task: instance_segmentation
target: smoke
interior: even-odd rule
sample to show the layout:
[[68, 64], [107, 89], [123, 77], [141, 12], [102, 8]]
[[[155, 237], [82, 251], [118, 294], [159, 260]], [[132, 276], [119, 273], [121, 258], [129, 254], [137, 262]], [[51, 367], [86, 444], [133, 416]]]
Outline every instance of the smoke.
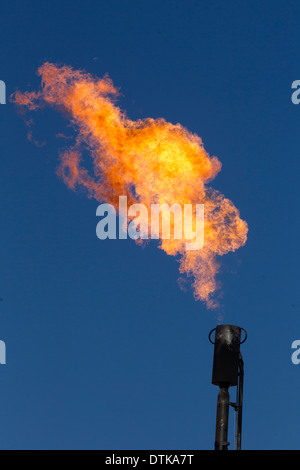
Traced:
[[[76, 136], [74, 144], [60, 154], [59, 175], [70, 189], [84, 188], [89, 196], [100, 202], [108, 202], [118, 208], [119, 195], [128, 195], [128, 204], [141, 203], [148, 207], [152, 204], [205, 204], [205, 217], [204, 248], [198, 251], [186, 251], [184, 240], [159, 239], [159, 247], [168, 254], [177, 257], [179, 261], [179, 271], [191, 280], [195, 299], [204, 301], [210, 309], [218, 305], [216, 293], [220, 287], [216, 278], [219, 270], [219, 263], [217, 257], [236, 250], [245, 244], [248, 230], [246, 222], [241, 219], [238, 210], [231, 201], [207, 185], [221, 171], [221, 162], [215, 157], [209, 157], [199, 136], [190, 132], [180, 124], [171, 124], [162, 118], [133, 121], [116, 105], [118, 91], [108, 76], [100, 79], [67, 66], [59, 66], [46, 62], [38, 71], [42, 84], [41, 89], [36, 92], [16, 92], [13, 96], [13, 101], [19, 106], [32, 111], [44, 106], [50, 106], [67, 115], [76, 130]], [[93, 175], [83, 166], [82, 149], [88, 149], [93, 166]]]

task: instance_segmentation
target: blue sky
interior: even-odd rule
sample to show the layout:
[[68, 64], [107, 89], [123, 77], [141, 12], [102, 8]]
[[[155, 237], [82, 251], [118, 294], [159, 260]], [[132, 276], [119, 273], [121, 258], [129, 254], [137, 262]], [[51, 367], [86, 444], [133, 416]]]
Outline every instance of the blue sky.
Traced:
[[[40, 83], [35, 71], [45, 61], [67, 64], [102, 77], [107, 72], [123, 94], [119, 103], [131, 119], [163, 117], [173, 123], [179, 122], [201, 137], [208, 152], [219, 157], [224, 167], [212, 184], [234, 202], [249, 225], [247, 246], [222, 258], [223, 309], [225, 322], [245, 327], [249, 339], [243, 346], [245, 377], [243, 444], [244, 449], [299, 449], [299, 367], [291, 363], [291, 343], [300, 337], [298, 272], [300, 107], [291, 104], [291, 83], [300, 78], [299, 55], [299, 1], [291, 1], [152, 0], [148, 2], [115, 0], [77, 2], [64, 0], [48, 2], [0, 0], [0, 79], [5, 81], [8, 95], [17, 90], [36, 89]], [[178, 263], [151, 244], [142, 250], [132, 240], [99, 241], [95, 235], [97, 202], [70, 191], [55, 174], [58, 151], [65, 143], [54, 136], [59, 132], [68, 132], [64, 118], [52, 110], [44, 110], [34, 115], [33, 138], [47, 144], [40, 148], [27, 140], [25, 124], [12, 103], [0, 107], [0, 191], [1, 197], [0, 268], [0, 337], [7, 345], [7, 366], [0, 368], [0, 448], [9, 449], [213, 449], [217, 388], [211, 385], [213, 349], [207, 339], [209, 331], [216, 326], [218, 313], [207, 310], [204, 304], [194, 301], [192, 292], [182, 292], [177, 284]]]

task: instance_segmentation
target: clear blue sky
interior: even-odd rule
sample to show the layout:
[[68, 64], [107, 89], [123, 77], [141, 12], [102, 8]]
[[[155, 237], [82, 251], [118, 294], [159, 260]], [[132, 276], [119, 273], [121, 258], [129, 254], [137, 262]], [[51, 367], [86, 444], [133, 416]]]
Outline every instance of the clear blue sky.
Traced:
[[[0, 0], [0, 79], [6, 82], [8, 95], [16, 90], [36, 89], [40, 83], [35, 71], [45, 60], [71, 65], [102, 77], [107, 72], [122, 92], [120, 104], [132, 119], [160, 116], [173, 123], [178, 122], [200, 135], [208, 152], [221, 160], [224, 167], [212, 185], [232, 200], [250, 226], [247, 246], [222, 258], [224, 322], [247, 328], [249, 337], [243, 348], [245, 372], [243, 447], [247, 449], [299, 449], [299, 405], [300, 367], [291, 363], [291, 342], [300, 338], [299, 307], [299, 232], [300, 108], [291, 103], [291, 82], [300, 78], [299, 1], [150, 0], [70, 1], [64, 0], [48, 2]], [[7, 449], [213, 449], [217, 388], [211, 385], [213, 350], [206, 337], [217, 322], [217, 315], [177, 287], [178, 264], [152, 244], [143, 250], [130, 241], [99, 241], [95, 235], [97, 202], [70, 191], [55, 174], [58, 150], [65, 143], [54, 136], [68, 130], [62, 116], [47, 109], [35, 115], [34, 138], [48, 143], [40, 149], [27, 140], [25, 126], [12, 103], [0, 107], [0, 192], [1, 196], [0, 213], [0, 338], [7, 343], [8, 365], [0, 368], [0, 448]]]

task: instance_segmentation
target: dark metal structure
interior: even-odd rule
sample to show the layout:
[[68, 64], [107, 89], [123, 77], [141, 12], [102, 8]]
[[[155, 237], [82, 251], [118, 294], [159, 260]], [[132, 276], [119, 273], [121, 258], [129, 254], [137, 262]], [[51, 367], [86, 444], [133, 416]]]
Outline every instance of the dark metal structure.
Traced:
[[[215, 441], [215, 450], [228, 450], [229, 443], [228, 438], [229, 405], [233, 407], [236, 413], [235, 448], [241, 450], [242, 418], [243, 394], [244, 364], [240, 349], [240, 345], [246, 341], [247, 337], [247, 332], [242, 328], [231, 325], [219, 325], [209, 333], [209, 341], [214, 345], [214, 352], [212, 384], [219, 386], [219, 391], [217, 405], [216, 430]], [[237, 386], [237, 394], [235, 403], [230, 402], [229, 389], [230, 386]], [[215, 330], [215, 342], [212, 341], [211, 336]], [[242, 330], [245, 334], [245, 338], [241, 341]]]

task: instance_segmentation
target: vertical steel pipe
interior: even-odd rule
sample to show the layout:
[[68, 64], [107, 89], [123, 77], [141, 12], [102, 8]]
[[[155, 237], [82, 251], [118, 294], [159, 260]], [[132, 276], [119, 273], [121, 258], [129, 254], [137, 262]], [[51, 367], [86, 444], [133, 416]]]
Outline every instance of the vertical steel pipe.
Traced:
[[[212, 380], [213, 384], [219, 386], [219, 391], [217, 403], [216, 428], [215, 441], [215, 450], [228, 450], [229, 443], [228, 438], [229, 405], [233, 407], [236, 413], [236, 422], [235, 445], [237, 450], [241, 449], [242, 416], [243, 394], [243, 379], [244, 373], [243, 360], [240, 351], [240, 345], [247, 339], [247, 332], [242, 328], [232, 325], [219, 325], [209, 333], [209, 339], [214, 345], [214, 356]], [[230, 403], [229, 388], [232, 386], [237, 386], [237, 399], [236, 403]], [[215, 341], [211, 341], [211, 334], [215, 330]], [[241, 335], [242, 329], [245, 334], [245, 338], [241, 342]]]
[[215, 450], [228, 450], [229, 443], [228, 440], [228, 431], [229, 409], [229, 394], [228, 390], [229, 384], [223, 384], [220, 388], [218, 396], [217, 405], [216, 427], [215, 444]]

